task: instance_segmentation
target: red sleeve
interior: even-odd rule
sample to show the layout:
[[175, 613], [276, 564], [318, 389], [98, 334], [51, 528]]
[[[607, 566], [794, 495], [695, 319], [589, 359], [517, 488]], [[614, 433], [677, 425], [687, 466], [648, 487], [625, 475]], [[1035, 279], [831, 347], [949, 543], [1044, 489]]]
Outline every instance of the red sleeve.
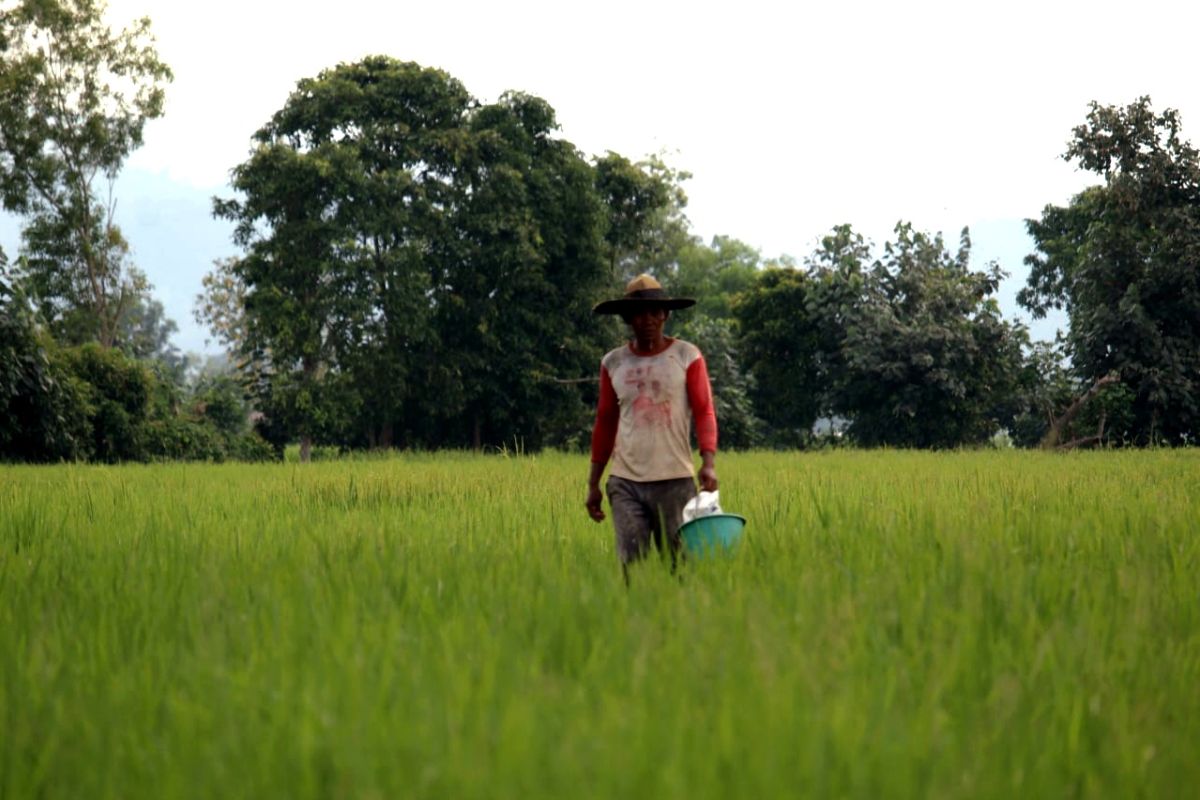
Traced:
[[706, 366], [702, 355], [690, 364], [687, 370], [687, 386], [689, 401], [692, 411], [698, 445], [701, 452], [716, 452], [718, 437], [717, 423], [713, 403], [711, 389]]
[[614, 449], [619, 419], [619, 408], [617, 396], [607, 369], [602, 364], [600, 376], [600, 394], [592, 436], [591, 461], [596, 464], [607, 464]]

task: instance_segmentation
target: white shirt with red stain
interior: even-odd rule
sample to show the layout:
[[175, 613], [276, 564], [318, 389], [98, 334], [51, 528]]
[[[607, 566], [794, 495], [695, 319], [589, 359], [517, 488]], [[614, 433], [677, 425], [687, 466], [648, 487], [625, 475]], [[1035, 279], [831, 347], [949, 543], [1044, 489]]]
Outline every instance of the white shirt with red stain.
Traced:
[[610, 474], [635, 481], [651, 481], [695, 477], [689, 434], [694, 421], [699, 450], [716, 452], [717, 426], [706, 365], [700, 350], [693, 344], [677, 339], [669, 339], [666, 349], [654, 355], [639, 355], [629, 344], [611, 351], [601, 360], [600, 393], [592, 439], [592, 463], [604, 465], [612, 459]]

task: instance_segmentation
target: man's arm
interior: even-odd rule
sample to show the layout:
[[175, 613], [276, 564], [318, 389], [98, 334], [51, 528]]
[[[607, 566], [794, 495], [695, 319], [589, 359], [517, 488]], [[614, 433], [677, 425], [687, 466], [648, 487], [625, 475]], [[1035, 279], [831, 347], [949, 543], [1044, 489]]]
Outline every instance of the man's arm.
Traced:
[[618, 400], [607, 369], [602, 366], [600, 377], [600, 394], [592, 436], [591, 459], [586, 507], [592, 519], [600, 523], [606, 518], [601, 504], [603, 499], [599, 484], [614, 447], [619, 419]]
[[706, 491], [716, 491], [719, 485], [715, 464], [715, 455], [717, 447], [718, 431], [710, 384], [704, 359], [701, 355], [689, 365], [687, 372], [687, 386], [689, 402], [692, 412], [695, 431], [702, 459], [702, 466], [698, 476], [701, 488]]

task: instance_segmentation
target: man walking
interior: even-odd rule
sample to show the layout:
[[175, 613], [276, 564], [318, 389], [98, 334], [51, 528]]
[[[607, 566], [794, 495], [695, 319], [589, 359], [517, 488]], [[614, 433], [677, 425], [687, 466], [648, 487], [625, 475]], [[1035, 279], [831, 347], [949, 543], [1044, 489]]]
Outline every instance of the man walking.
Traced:
[[699, 478], [702, 489], [714, 492], [718, 487], [715, 463], [717, 427], [707, 370], [701, 351], [691, 343], [665, 336], [662, 331], [671, 311], [695, 305], [693, 298], [669, 298], [657, 280], [643, 273], [628, 284], [623, 298], [602, 302], [593, 309], [597, 314], [620, 314], [632, 330], [632, 341], [606, 354], [601, 362], [600, 393], [592, 439], [592, 455], [586, 504], [590, 517], [599, 523], [605, 519], [599, 482], [611, 457], [612, 465], [606, 487], [613, 516], [617, 548], [623, 570], [647, 553], [650, 544], [669, 552], [673, 566], [681, 545], [679, 531], [684, 505], [696, 495], [695, 474], [689, 433], [693, 423], [702, 459]]

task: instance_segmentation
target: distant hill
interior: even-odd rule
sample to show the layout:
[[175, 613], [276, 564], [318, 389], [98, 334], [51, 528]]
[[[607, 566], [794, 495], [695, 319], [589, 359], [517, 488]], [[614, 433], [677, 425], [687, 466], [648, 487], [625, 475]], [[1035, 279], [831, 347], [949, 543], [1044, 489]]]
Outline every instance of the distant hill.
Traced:
[[[174, 181], [164, 175], [130, 168], [123, 173], [115, 186], [116, 220], [131, 246], [133, 262], [145, 272], [154, 286], [153, 296], [162, 302], [168, 317], [175, 321], [179, 329], [173, 341], [181, 351], [214, 354], [220, 351], [215, 344], [205, 344], [208, 333], [195, 322], [192, 315], [195, 296], [201, 291], [201, 277], [210, 270], [214, 259], [236, 254], [237, 250], [232, 243], [232, 225], [211, 216], [212, 196], [231, 196], [229, 187], [196, 187]], [[0, 244], [11, 260], [16, 256], [19, 245], [19, 219], [7, 214], [0, 214]]]

